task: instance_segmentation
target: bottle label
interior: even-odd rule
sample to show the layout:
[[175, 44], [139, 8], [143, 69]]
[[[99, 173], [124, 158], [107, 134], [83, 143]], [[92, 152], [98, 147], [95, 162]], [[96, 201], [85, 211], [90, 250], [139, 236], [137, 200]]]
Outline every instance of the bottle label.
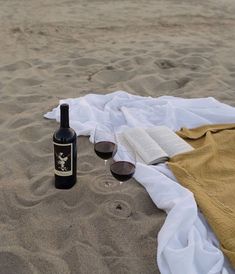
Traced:
[[54, 171], [56, 175], [63, 176], [71, 176], [73, 171], [72, 160], [73, 143], [67, 144], [63, 144], [55, 143], [54, 141], [54, 155], [55, 169]]

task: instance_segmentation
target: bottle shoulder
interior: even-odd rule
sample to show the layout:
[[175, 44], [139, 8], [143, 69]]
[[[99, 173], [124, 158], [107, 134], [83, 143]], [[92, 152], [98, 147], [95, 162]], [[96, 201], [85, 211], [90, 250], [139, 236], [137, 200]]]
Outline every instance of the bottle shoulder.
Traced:
[[56, 142], [61, 143], [65, 143], [74, 142], [76, 140], [77, 136], [75, 131], [71, 128], [60, 128], [56, 130], [53, 135], [53, 141]]

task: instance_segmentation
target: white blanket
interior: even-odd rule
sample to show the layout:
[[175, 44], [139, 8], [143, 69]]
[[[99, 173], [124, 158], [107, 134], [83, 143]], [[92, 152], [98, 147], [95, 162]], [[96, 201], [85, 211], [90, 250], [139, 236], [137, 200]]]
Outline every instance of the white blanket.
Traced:
[[[157, 263], [162, 274], [221, 274], [235, 273], [230, 267], [227, 261], [218, 247], [218, 241], [200, 212], [198, 210], [193, 194], [188, 190], [180, 185], [172, 173], [165, 164], [154, 166], [149, 166], [138, 163], [136, 169], [135, 178], [139, 183], [143, 185], [158, 208], [163, 209], [168, 215], [158, 235]], [[219, 102], [213, 98], [186, 99], [168, 96], [163, 96], [158, 98], [135, 96], [122, 91], [119, 91], [105, 95], [90, 94], [81, 98], [61, 100], [59, 104], [66, 103], [70, 104], [70, 125], [76, 131], [77, 135], [90, 135], [90, 141], [93, 142], [93, 135], [96, 124], [109, 120], [114, 126], [116, 131], [120, 132], [128, 127], [148, 127], [156, 125], [165, 125], [175, 131], [183, 127], [192, 128], [206, 124], [225, 123], [235, 123], [235, 108]], [[45, 115], [46, 118], [60, 120], [60, 115], [59, 106]]]

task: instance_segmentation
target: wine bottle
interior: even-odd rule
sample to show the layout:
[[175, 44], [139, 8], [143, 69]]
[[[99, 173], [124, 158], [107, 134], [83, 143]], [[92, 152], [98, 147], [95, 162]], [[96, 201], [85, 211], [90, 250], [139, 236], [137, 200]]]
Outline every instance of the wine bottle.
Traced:
[[75, 131], [69, 127], [69, 104], [62, 104], [60, 107], [60, 126], [58, 130], [56, 130], [53, 136], [54, 150], [54, 161], [55, 167], [54, 171], [55, 175], [55, 187], [59, 189], [68, 189], [72, 187], [76, 183], [77, 163], [77, 137]]

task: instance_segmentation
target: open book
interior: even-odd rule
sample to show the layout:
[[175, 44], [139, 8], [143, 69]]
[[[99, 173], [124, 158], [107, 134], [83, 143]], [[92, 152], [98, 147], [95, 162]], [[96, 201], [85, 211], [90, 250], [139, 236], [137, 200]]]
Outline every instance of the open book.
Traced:
[[122, 144], [127, 145], [133, 149], [136, 153], [137, 157], [137, 161], [148, 164], [156, 164], [161, 163], [167, 161], [171, 157], [177, 154], [187, 152], [193, 150], [193, 147], [191, 146], [169, 128], [165, 126], [157, 126], [146, 129], [140, 128], [133, 128], [125, 130], [121, 135]]

